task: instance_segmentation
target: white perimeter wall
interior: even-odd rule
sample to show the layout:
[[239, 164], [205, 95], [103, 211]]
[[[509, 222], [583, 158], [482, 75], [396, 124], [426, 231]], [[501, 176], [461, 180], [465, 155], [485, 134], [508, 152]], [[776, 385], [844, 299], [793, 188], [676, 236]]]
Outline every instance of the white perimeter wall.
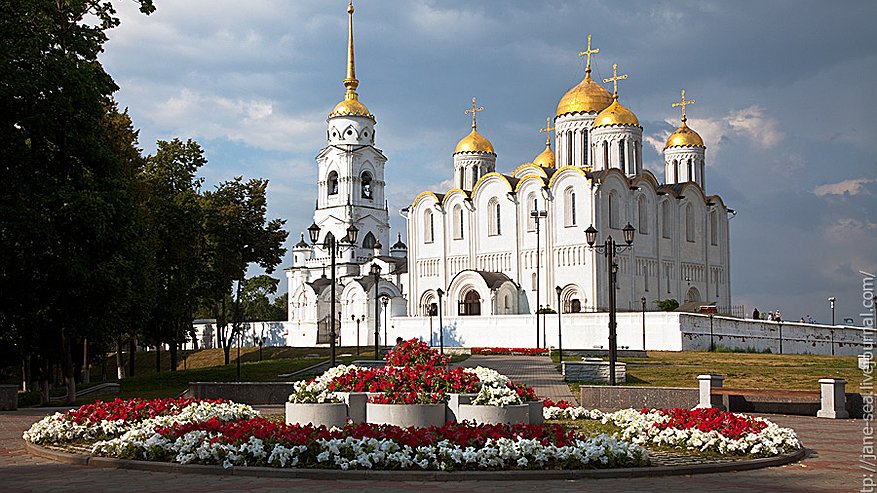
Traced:
[[[712, 321], [712, 340], [715, 347], [780, 353], [780, 340], [783, 354], [831, 354], [833, 344], [835, 355], [856, 355], [862, 352], [863, 328], [794, 323], [761, 321], [673, 312], [647, 312], [645, 316], [646, 349], [674, 351], [691, 350], [707, 350], [710, 346]], [[535, 315], [505, 315], [499, 316], [443, 317], [445, 347], [536, 347]], [[563, 347], [569, 349], [608, 349], [608, 313], [603, 313], [562, 314]], [[316, 347], [316, 326], [286, 322], [260, 322], [245, 326], [243, 342], [245, 346], [257, 345], [253, 335], [266, 337], [265, 346]], [[380, 332], [381, 345], [393, 345], [397, 336], [404, 339], [417, 338], [429, 342], [431, 325], [434, 345], [439, 345], [437, 317], [390, 317], [387, 324], [385, 341], [383, 323]], [[643, 350], [643, 313], [625, 312], [618, 314], [618, 349]], [[215, 327], [210, 324], [195, 324], [200, 347], [216, 347]], [[558, 322], [556, 314], [546, 314], [545, 318], [547, 346], [558, 346]], [[356, 325], [346, 320], [341, 327], [341, 346], [356, 346]], [[374, 346], [374, 333], [361, 324], [358, 344], [365, 346]]]

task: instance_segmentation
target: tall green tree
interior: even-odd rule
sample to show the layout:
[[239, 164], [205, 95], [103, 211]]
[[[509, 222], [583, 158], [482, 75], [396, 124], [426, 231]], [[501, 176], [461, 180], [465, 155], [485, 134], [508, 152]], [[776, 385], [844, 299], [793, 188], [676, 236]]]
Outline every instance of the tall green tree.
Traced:
[[[107, 39], [106, 31], [119, 24], [111, 3], [86, 0], [0, 0], [0, 108], [0, 181], [4, 189], [0, 203], [0, 331], [9, 334], [3, 341], [14, 344], [20, 357], [33, 357], [41, 381], [47, 386], [50, 364], [59, 364], [68, 389], [67, 401], [76, 399], [73, 348], [83, 340], [105, 337], [107, 327], [119, 322], [115, 300], [120, 266], [130, 259], [127, 242], [136, 226], [136, 170], [139, 165], [136, 135], [116, 110], [110, 95], [118, 88], [96, 59]], [[146, 15], [154, 10], [151, 0], [135, 0]]]
[[[266, 191], [268, 180], [252, 179], [244, 181], [242, 177], [237, 177], [232, 180], [220, 183], [215, 189], [204, 193], [204, 223], [206, 239], [205, 284], [205, 297], [212, 303], [217, 321], [218, 344], [224, 349], [226, 365], [230, 360], [230, 350], [233, 342], [241, 330], [241, 318], [240, 302], [246, 271], [251, 264], [256, 264], [270, 274], [281, 261], [286, 250], [283, 246], [288, 234], [283, 228], [285, 221], [278, 219], [268, 220]], [[227, 306], [229, 296], [235, 300], [232, 307]], [[229, 328], [229, 313], [233, 314]]]
[[[150, 316], [150, 329], [145, 342], [158, 346], [166, 342], [170, 348], [170, 370], [175, 371], [177, 364], [177, 351], [181, 342], [185, 341], [198, 303], [202, 258], [205, 244], [202, 203], [200, 194], [203, 178], [197, 177], [197, 172], [206, 162], [202, 148], [192, 140], [184, 142], [179, 139], [168, 141], [158, 141], [156, 154], [147, 157], [144, 173], [144, 180], [148, 188], [147, 202], [150, 215], [148, 235], [153, 243], [155, 266], [155, 307]], [[160, 354], [157, 350], [157, 370], [160, 370]]]

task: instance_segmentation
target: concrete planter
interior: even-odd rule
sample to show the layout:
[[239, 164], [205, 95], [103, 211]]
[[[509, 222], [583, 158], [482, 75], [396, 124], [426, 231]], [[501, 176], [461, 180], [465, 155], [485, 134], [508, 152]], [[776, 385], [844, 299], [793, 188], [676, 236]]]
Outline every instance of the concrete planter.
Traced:
[[528, 405], [529, 420], [529, 424], [543, 424], [544, 420], [543, 409], [544, 405], [543, 401], [528, 401], [524, 403]]
[[388, 424], [403, 427], [416, 427], [420, 428], [432, 426], [440, 426], [445, 425], [446, 403], [432, 404], [380, 404], [368, 402], [366, 406], [367, 423], [376, 424]]
[[315, 426], [323, 425], [329, 427], [344, 427], [347, 423], [347, 404], [343, 403], [319, 403], [311, 404], [286, 402], [285, 407], [285, 422], [288, 424], [298, 424], [305, 425], [311, 423]]
[[458, 411], [457, 416], [460, 421], [466, 420], [471, 422], [473, 421], [479, 424], [526, 424], [530, 422], [530, 406], [526, 404], [506, 406], [505, 407], [481, 405], [461, 404]]

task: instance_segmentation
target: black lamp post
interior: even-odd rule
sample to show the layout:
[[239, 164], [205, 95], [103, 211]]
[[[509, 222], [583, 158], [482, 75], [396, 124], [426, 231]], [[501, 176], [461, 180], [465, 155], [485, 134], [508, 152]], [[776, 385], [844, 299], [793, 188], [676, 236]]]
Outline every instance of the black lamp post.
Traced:
[[645, 322], [646, 314], [645, 316], [646, 308], [646, 298], [641, 296], [642, 312], [642, 343], [643, 351], [646, 352], [646, 326]]
[[540, 347], [540, 308], [539, 304], [540, 300], [540, 259], [541, 255], [540, 246], [540, 222], [547, 217], [547, 211], [538, 209], [536, 201], [534, 199], [534, 210], [530, 211], [530, 216], [535, 221], [536, 243], [536, 299], [535, 304], [536, 308], [536, 348]]
[[562, 313], [561, 304], [561, 296], [562, 288], [557, 285], [555, 289], [557, 297], [557, 310], [558, 332], [558, 343], [559, 359], [561, 366], [563, 363], [562, 338], [561, 311]]
[[[831, 325], [834, 326], [835, 324], [835, 308], [836, 298], [832, 296], [828, 298], [830, 304], [831, 312]], [[831, 349], [831, 355], [835, 355], [834, 344], [834, 329], [830, 330], [831, 341], [830, 339]]]
[[443, 333], [442, 310], [443, 312], [442, 298], [445, 293], [440, 287], [436, 292], [439, 300], [438, 305], [439, 329], [440, 355], [443, 355]]
[[374, 308], [375, 312], [375, 331], [374, 335], [375, 347], [375, 354], [374, 358], [376, 361], [380, 359], [379, 354], [379, 332], [380, 328], [379, 309], [379, 281], [382, 268], [377, 263], [373, 263], [371, 267], [370, 272], [374, 278], [375, 290], [374, 297], [375, 295], [375, 304]]
[[625, 244], [618, 246], [610, 234], [602, 245], [595, 245], [598, 231], [591, 224], [585, 232], [588, 248], [606, 256], [609, 270], [609, 346], [610, 368], [610, 385], [616, 385], [616, 375], [615, 371], [617, 356], [616, 292], [616, 278], [618, 266], [615, 262], [615, 254], [630, 249], [634, 238], [635, 230], [629, 222], [622, 230]]
[[351, 320], [356, 323], [356, 353], [358, 356], [360, 352], [359, 347], [359, 324], [360, 322], [355, 315], [351, 315]]
[[[333, 235], [328, 235], [324, 246], [328, 247], [331, 260], [331, 282], [329, 323], [330, 327], [329, 331], [330, 341], [330, 367], [336, 366], [336, 334], [335, 330], [336, 318], [335, 310], [336, 300], [336, 260], [338, 249], [338, 244]], [[347, 229], [347, 236], [339, 242], [342, 243], [347, 242], [351, 248], [355, 245], [357, 239], [358, 229], [354, 225], [350, 225]], [[312, 244], [316, 244], [319, 239], [320, 227], [314, 223], [307, 230]]]
[[383, 326], [384, 332], [384, 344], [388, 346], [387, 325], [388, 327], [387, 310], [387, 306], [390, 300], [389, 296], [382, 296], [381, 299], [382, 309], [383, 307], [384, 322]]

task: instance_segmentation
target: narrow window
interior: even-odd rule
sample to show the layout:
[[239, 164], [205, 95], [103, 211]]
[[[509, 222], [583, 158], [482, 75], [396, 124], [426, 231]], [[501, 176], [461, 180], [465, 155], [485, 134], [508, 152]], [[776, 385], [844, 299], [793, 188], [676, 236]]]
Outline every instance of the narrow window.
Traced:
[[620, 140], [618, 143], [619, 167], [623, 172], [627, 174], [628, 172], [627, 167], [626, 169], [627, 164], [626, 160], [624, 140]]
[[686, 240], [689, 242], [695, 242], [695, 234], [694, 227], [695, 229], [693, 206], [689, 203], [686, 208]]
[[567, 157], [566, 161], [566, 165], [571, 166], [573, 165], [573, 132], [569, 130], [566, 134], [566, 140], [567, 142], [566, 146], [567, 150], [566, 157]]
[[576, 196], [573, 187], [568, 187], [564, 193], [564, 203], [565, 207], [564, 214], [564, 223], [565, 227], [571, 227], [576, 225], [576, 221], [575, 200]]
[[604, 141], [602, 144], [603, 152], [603, 159], [602, 168], [604, 169], [608, 169], [609, 165], [609, 146], [608, 142]]
[[710, 215], [710, 227], [711, 245], [718, 246], [718, 215], [716, 211], [712, 211]]
[[370, 232], [369, 231], [365, 237], [364, 237], [362, 245], [363, 248], [369, 250], [373, 249], [375, 245], [376, 241], [375, 236]]
[[673, 169], [673, 179], [672, 181], [677, 184], [680, 180], [679, 179], [679, 171], [678, 160], [674, 159], [672, 163]]
[[648, 220], [647, 202], [645, 197], [640, 197], [638, 203], [638, 232], [641, 234], [648, 234]]
[[338, 195], [338, 173], [334, 171], [331, 171], [328, 176], [327, 183], [327, 195]]
[[463, 211], [461, 205], [456, 205], [453, 210], [453, 237], [455, 240], [459, 240], [463, 238]]
[[372, 175], [367, 171], [362, 173], [361, 178], [361, 197], [367, 199], [373, 199], [372, 190]]
[[433, 212], [430, 210], [426, 210], [424, 213], [424, 243], [432, 243], [434, 240], [434, 221]]
[[688, 159], [687, 164], [687, 181], [694, 181], [694, 173], [692, 161], [691, 159]]
[[662, 237], [669, 239], [672, 237], [672, 214], [669, 201], [665, 200], [662, 204]]
[[527, 231], [535, 231], [535, 220], [530, 214], [530, 212], [536, 210], [537, 202], [535, 197], [535, 193], [529, 193], [527, 200], [527, 208], [525, 212], [527, 219]]
[[489, 200], [487, 211], [488, 209], [488, 235], [492, 236], [501, 235], [501, 225], [500, 206], [497, 198], [494, 197]]
[[582, 129], [582, 148], [583, 166], [587, 166], [589, 163], [588, 155], [589, 153], [589, 133], [587, 129]]
[[496, 235], [502, 235], [501, 214], [500, 204], [497, 202], [495, 206], [495, 215], [496, 231]]

